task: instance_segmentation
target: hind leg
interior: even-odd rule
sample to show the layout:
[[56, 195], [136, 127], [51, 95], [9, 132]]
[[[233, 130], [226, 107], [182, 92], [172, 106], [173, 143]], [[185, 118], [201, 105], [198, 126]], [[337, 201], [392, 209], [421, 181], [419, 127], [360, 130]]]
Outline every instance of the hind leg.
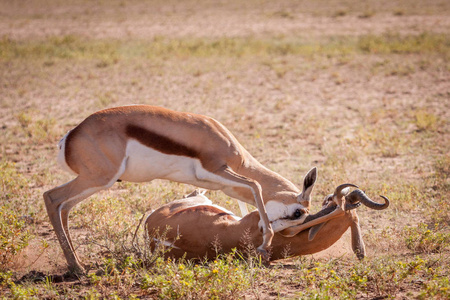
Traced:
[[71, 237], [68, 224], [68, 219], [69, 213], [70, 211], [66, 209], [67, 210], [61, 210], [61, 219], [63, 227], [64, 230], [67, 236], [67, 239], [69, 243], [70, 247], [73, 251], [75, 257], [78, 262], [82, 262], [81, 261], [77, 255], [76, 250], [75, 252], [75, 247], [73, 246]]
[[[65, 184], [48, 191], [43, 195], [48, 215], [66, 259], [69, 267], [72, 271], [84, 273], [84, 269], [76, 253], [69, 234], [68, 217], [71, 209], [77, 204], [91, 195], [101, 190], [111, 187], [124, 172], [126, 164], [126, 159], [124, 159], [118, 171], [112, 172], [99, 172], [93, 176], [80, 175], [75, 179]], [[108, 176], [109, 173], [113, 175]]]
[[69, 267], [73, 272], [83, 273], [84, 269], [81, 264], [76, 254], [69, 234], [68, 219], [70, 208], [88, 197], [98, 191], [107, 188], [108, 185], [93, 186], [78, 176], [76, 179], [68, 183], [48, 191], [43, 194], [48, 215], [51, 223], [54, 229]]

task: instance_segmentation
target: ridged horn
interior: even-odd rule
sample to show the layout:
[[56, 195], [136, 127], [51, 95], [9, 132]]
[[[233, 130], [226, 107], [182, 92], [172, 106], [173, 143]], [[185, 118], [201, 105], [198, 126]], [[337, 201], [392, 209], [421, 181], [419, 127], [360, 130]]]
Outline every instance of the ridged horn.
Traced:
[[311, 221], [316, 219], [327, 215], [334, 211], [337, 208], [335, 207], [328, 207], [326, 208], [325, 208], [316, 213], [317, 214], [308, 215], [303, 223], [304, 224]]
[[361, 207], [361, 202], [352, 203], [348, 202], [346, 202], [345, 205], [345, 210], [347, 211], [358, 208], [360, 205]]
[[378, 203], [372, 200], [362, 191], [358, 189], [356, 189], [346, 196], [346, 200], [351, 203], [355, 203], [360, 202], [366, 206], [372, 209], [377, 210], [381, 210], [385, 209], [389, 206], [390, 202], [388, 198], [384, 196], [380, 195], [384, 200], [386, 202], [382, 203]]
[[341, 198], [342, 197], [347, 195], [342, 193], [345, 188], [352, 187], [358, 188], [359, 187], [353, 184], [345, 183], [347, 184], [342, 184], [337, 187], [334, 193], [334, 196], [337, 196], [337, 198]]

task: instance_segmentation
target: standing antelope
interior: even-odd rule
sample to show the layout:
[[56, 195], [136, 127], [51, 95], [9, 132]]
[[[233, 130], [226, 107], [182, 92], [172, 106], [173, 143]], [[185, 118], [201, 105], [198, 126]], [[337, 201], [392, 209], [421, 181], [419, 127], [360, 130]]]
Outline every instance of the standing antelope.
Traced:
[[74, 180], [45, 192], [43, 196], [48, 214], [68, 263], [69, 268], [77, 272], [84, 272], [70, 237], [68, 223], [69, 212], [75, 205], [98, 191], [111, 187], [116, 181], [147, 182], [157, 178], [175, 181], [213, 190], [221, 190], [228, 195], [257, 207], [263, 232], [263, 238], [258, 250], [265, 256], [275, 232], [303, 222], [307, 214], [312, 189], [316, 179], [316, 168], [312, 169], [304, 179], [304, 187], [302, 192], [290, 181], [260, 164], [237, 140], [222, 124], [210, 117], [190, 113], [178, 112], [159, 107], [143, 105], [133, 105], [102, 110], [91, 115], [63, 137], [59, 144], [60, 151], [57, 159], [63, 168], [77, 175]]
[[[165, 256], [177, 259], [181, 258], [194, 259], [214, 258], [219, 253], [229, 253], [235, 248], [243, 253], [261, 242], [263, 236], [258, 228], [259, 217], [256, 211], [251, 213], [240, 219], [225, 209], [215, 205], [203, 194], [194, 193], [190, 197], [168, 203], [150, 214], [145, 221], [146, 231], [151, 238], [150, 245], [153, 250], [163, 243], [166, 247]], [[358, 216], [355, 210], [361, 203], [373, 209], [380, 210], [389, 207], [389, 200], [384, 197], [385, 203], [377, 203], [368, 198], [361, 190], [355, 190], [346, 196], [341, 192], [342, 188], [338, 187], [333, 195], [327, 196], [323, 203], [322, 210], [313, 215], [308, 215], [302, 228], [295, 228], [296, 233], [289, 237], [276, 233], [272, 241], [270, 260], [276, 260], [286, 258], [286, 256], [296, 256], [316, 253], [329, 247], [337, 242], [350, 226], [353, 251], [360, 260], [365, 257], [365, 248], [360, 229]], [[322, 221], [336, 210], [336, 204], [333, 198], [345, 198], [345, 212], [327, 221]], [[157, 234], [162, 234], [166, 239], [162, 241], [157, 238]]]

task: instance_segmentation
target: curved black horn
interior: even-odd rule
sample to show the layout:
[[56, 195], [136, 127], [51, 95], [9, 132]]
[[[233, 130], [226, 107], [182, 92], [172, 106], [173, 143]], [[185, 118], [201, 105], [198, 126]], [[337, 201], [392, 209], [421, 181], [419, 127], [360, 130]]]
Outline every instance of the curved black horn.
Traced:
[[389, 207], [390, 202], [388, 198], [384, 196], [379, 195], [384, 199], [385, 203], [378, 203], [372, 200], [362, 191], [358, 189], [356, 189], [346, 196], [346, 200], [351, 203], [355, 203], [359, 201], [366, 206], [372, 209], [378, 210], [382, 210], [387, 208], [388, 207]]
[[345, 183], [347, 184], [342, 184], [337, 187], [334, 193], [334, 196], [338, 196], [336, 197], [340, 198], [342, 197], [345, 196], [342, 192], [345, 188], [349, 187], [353, 187], [357, 188], [359, 187], [353, 184]]
[[359, 202], [354, 203], [346, 202], [345, 205], [345, 210], [347, 211], [358, 208], [360, 205], [361, 207], [361, 202], [357, 201]]

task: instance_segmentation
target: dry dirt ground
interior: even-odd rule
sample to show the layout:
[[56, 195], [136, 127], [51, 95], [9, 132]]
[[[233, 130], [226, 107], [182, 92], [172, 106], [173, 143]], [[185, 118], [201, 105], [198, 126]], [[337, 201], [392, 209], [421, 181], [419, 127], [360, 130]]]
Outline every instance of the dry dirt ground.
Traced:
[[[60, 137], [94, 111], [108, 107], [138, 103], [150, 104], [208, 115], [222, 122], [260, 162], [300, 185], [303, 175], [313, 166], [319, 166], [319, 178], [315, 192], [315, 210], [324, 195], [342, 182], [354, 182], [373, 195], [384, 194], [393, 200], [391, 211], [387, 213], [361, 210], [361, 220], [370, 256], [408, 251], [397, 240], [380, 240], [380, 233], [435, 220], [420, 209], [422, 194], [431, 195], [438, 189], [440, 199], [448, 198], [448, 188], [440, 189], [430, 181], [436, 173], [436, 165], [441, 164], [446, 176], [449, 168], [450, 70], [447, 38], [443, 45], [443, 51], [432, 49], [404, 51], [351, 50], [356, 42], [370, 37], [439, 36], [450, 34], [450, 4], [446, 1], [266, 1], [260, 0], [240, 1], [18, 1], [0, 1], [0, 161], [12, 163], [24, 181], [18, 192], [9, 192], [4, 183], [1, 202], [13, 201], [20, 216], [27, 217], [33, 236], [29, 245], [15, 260], [10, 268], [18, 278], [31, 272], [63, 274], [67, 266], [47, 218], [42, 199], [43, 192], [70, 179], [56, 164], [57, 144]], [[193, 187], [157, 181], [143, 186], [121, 183], [93, 200], [118, 197], [127, 201], [134, 197], [147, 198], [143, 207], [140, 199], [130, 205], [132, 211], [141, 213], [181, 196]], [[86, 224], [94, 221], [83, 215], [84, 203], [73, 212], [72, 233], [81, 245], [79, 253], [92, 267], [101, 256], [99, 249], [81, 242], [88, 234]], [[347, 234], [331, 248], [314, 256], [318, 260], [344, 256], [354, 259]], [[300, 43], [300, 50], [273, 53], [258, 46], [245, 48], [246, 41], [251, 44]], [[283, 293], [275, 293], [268, 282], [258, 290], [262, 298], [295, 297], [296, 285], [289, 285]], [[214, 41], [240, 43], [245, 49], [237, 55], [223, 50], [207, 49]], [[219, 193], [213, 193], [220, 204], [237, 211], [236, 203]], [[277, 269], [281, 277], [292, 276], [291, 262], [282, 262], [286, 267]], [[153, 44], [166, 46], [167, 52], [147, 53]], [[439, 217], [448, 225], [449, 216], [446, 207]], [[71, 55], [58, 53], [65, 42]], [[406, 291], [395, 296], [408, 298]], [[248, 298], [259, 297], [253, 293], [247, 293]], [[448, 180], [445, 176], [443, 186], [448, 187]], [[192, 46], [186, 52], [183, 45]]]

